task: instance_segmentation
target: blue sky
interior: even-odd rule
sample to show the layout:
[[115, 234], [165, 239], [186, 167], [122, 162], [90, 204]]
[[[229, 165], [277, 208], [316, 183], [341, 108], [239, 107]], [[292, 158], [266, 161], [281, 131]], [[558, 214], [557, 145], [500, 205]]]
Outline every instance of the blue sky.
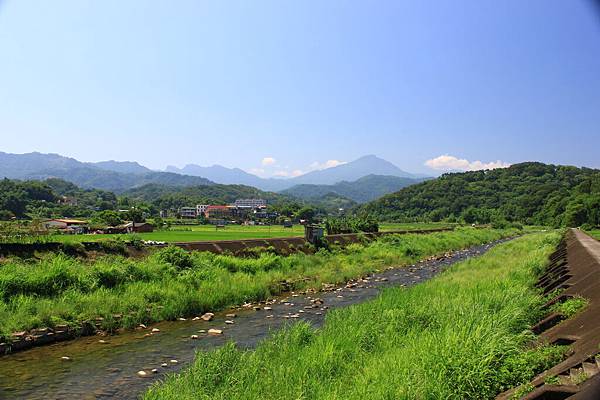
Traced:
[[0, 151], [20, 153], [34, 151], [55, 152], [85, 161], [135, 160], [152, 168], [187, 164], [236, 166], [268, 176], [296, 174], [369, 154], [378, 155], [411, 172], [431, 172], [430, 167], [471, 169], [494, 161], [496, 166], [528, 160], [600, 167], [600, 18], [591, 1], [576, 0], [368, 1], [84, 1], [0, 0]]

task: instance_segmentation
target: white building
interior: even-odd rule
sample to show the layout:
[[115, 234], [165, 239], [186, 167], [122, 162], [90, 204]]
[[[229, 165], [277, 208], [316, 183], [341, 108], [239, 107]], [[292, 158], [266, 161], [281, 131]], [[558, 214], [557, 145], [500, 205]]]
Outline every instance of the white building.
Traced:
[[265, 208], [267, 204], [265, 199], [236, 199], [233, 205], [236, 207], [241, 208]]
[[209, 206], [210, 205], [196, 205], [196, 215], [198, 216], [204, 214], [206, 210]]
[[196, 218], [197, 216], [195, 207], [182, 207], [179, 209], [179, 213], [180, 217], [185, 218]]

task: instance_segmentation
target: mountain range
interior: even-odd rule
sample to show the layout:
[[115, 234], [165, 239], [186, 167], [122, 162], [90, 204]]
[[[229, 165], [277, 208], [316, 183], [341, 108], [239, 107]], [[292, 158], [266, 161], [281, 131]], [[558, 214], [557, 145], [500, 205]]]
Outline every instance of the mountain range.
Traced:
[[413, 174], [402, 170], [390, 162], [373, 155], [367, 155], [350, 162], [326, 169], [312, 171], [296, 177], [286, 179], [262, 178], [244, 171], [238, 168], [228, 168], [217, 165], [209, 167], [204, 167], [194, 164], [189, 164], [180, 169], [169, 165], [166, 171], [170, 172], [203, 177], [215, 182], [230, 184], [244, 184], [271, 191], [281, 191], [291, 188], [296, 185], [306, 184], [333, 185], [343, 181], [355, 181], [368, 175], [377, 175], [416, 179], [421, 179], [426, 177], [425, 175]]
[[176, 187], [223, 184], [252, 186], [261, 190], [277, 192], [287, 190], [289, 195], [298, 197], [315, 199], [331, 193], [358, 202], [365, 202], [383, 194], [390, 193], [408, 185], [422, 181], [424, 176], [408, 173], [387, 161], [372, 155], [362, 157], [357, 160], [326, 169], [313, 171], [297, 177], [286, 179], [262, 178], [237, 168], [228, 168], [218, 165], [207, 167], [191, 164], [180, 169], [172, 166], [167, 167], [167, 171], [154, 171], [134, 161], [122, 161], [82, 162], [75, 159], [56, 154], [45, 154], [36, 152], [23, 154], [15, 154], [0, 152], [0, 177], [24, 180], [43, 180], [49, 178], [59, 178], [73, 183], [81, 187], [108, 190], [120, 193], [149, 184], [154, 184]]
[[330, 194], [334, 194], [340, 196], [350, 199], [357, 203], [364, 203], [380, 197], [386, 194], [395, 192], [405, 187], [424, 181], [426, 178], [413, 178], [384, 175], [377, 175], [371, 174], [358, 179], [354, 181], [342, 181], [332, 185], [302, 184], [296, 185], [288, 189], [281, 191], [281, 193], [309, 201], [322, 198]]
[[50, 178], [59, 178], [73, 183], [84, 188], [93, 188], [113, 191], [118, 193], [136, 187], [151, 183], [178, 186], [210, 185], [215, 183], [205, 178], [165, 172], [159, 172], [153, 171], [134, 162], [125, 162], [109, 161], [97, 163], [91, 163], [81, 162], [75, 159], [55, 154], [32, 153], [20, 154], [13, 154], [0, 152], [0, 177], [24, 180], [44, 180]]

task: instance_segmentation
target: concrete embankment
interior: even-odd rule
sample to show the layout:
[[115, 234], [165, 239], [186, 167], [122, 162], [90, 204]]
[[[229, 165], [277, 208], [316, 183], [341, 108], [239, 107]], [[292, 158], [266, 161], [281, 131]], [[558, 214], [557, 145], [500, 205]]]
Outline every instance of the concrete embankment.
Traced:
[[[539, 335], [539, 343], [570, 345], [570, 350], [565, 360], [540, 374], [529, 383], [534, 390], [522, 398], [529, 400], [556, 399], [591, 400], [600, 398], [600, 242], [578, 230], [573, 229], [568, 231], [562, 243], [552, 256], [547, 270], [540, 278], [537, 286], [546, 294], [559, 293], [544, 306], [549, 310], [555, 304], [577, 297], [582, 297], [588, 301], [587, 307], [571, 318], [567, 319], [559, 314], [551, 312], [532, 329]], [[512, 399], [514, 389], [499, 395], [498, 399]]]

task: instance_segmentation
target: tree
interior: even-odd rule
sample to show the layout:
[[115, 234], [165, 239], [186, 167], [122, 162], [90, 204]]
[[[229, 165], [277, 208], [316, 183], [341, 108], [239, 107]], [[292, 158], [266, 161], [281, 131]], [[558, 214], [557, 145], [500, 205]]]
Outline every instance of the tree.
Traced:
[[303, 220], [312, 221], [315, 215], [315, 211], [312, 207], [308, 206], [306, 206], [302, 208], [296, 213], [296, 218], [299, 219]]
[[115, 211], [111, 210], [104, 210], [96, 213], [92, 219], [92, 222], [96, 224], [111, 226], [116, 226], [121, 224], [124, 222], [121, 214]]

